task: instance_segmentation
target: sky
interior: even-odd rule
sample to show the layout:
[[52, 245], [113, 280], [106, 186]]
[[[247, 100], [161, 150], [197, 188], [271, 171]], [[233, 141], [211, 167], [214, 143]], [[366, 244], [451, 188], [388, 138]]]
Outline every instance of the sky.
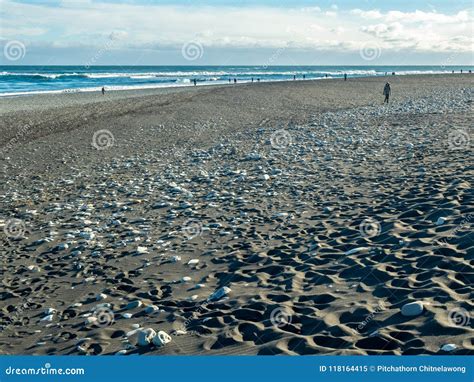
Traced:
[[474, 13], [472, 0], [391, 1], [369, 0], [312, 1], [304, 0], [287, 1], [251, 0], [232, 1], [220, 0], [197, 1], [119, 0], [0, 0], [0, 47], [3, 53], [0, 64], [7, 65], [268, 65], [474, 65]]

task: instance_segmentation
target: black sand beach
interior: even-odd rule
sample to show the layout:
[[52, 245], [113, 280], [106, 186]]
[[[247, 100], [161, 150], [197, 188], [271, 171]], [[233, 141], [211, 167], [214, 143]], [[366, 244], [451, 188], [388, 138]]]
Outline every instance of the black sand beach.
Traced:
[[[3, 263], [0, 350], [9, 354], [447, 354], [445, 345], [454, 344], [449, 354], [473, 353], [473, 250], [472, 217], [474, 213], [472, 132], [473, 120], [473, 76], [456, 74], [269, 83], [121, 92], [64, 94], [5, 98], [1, 100], [0, 155], [0, 253]], [[388, 79], [393, 87], [390, 105], [383, 105], [382, 87]], [[167, 333], [148, 345], [147, 328]]]

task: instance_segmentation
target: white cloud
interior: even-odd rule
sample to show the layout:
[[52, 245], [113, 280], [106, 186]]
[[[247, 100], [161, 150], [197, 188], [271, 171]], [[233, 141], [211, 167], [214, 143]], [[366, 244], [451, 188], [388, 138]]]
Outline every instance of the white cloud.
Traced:
[[0, 0], [0, 5], [5, 11], [0, 15], [1, 35], [3, 39], [25, 39], [30, 43], [64, 47], [71, 46], [100, 46], [112, 39], [116, 48], [143, 48], [158, 49], [164, 47], [178, 48], [188, 41], [197, 40], [206, 47], [227, 48], [253, 48], [258, 47], [273, 48], [324, 49], [336, 51], [358, 50], [366, 41], [374, 40], [385, 50], [395, 50], [407, 48], [417, 51], [443, 52], [448, 51], [470, 52], [473, 46], [472, 29], [473, 16], [471, 11], [462, 11], [451, 15], [434, 12], [411, 12], [368, 10], [355, 9], [350, 11], [340, 10], [335, 4], [325, 13], [318, 7], [295, 8], [261, 7], [223, 7], [199, 6], [185, 7], [165, 5], [144, 5], [95, 3], [89, 0], [62, 0], [61, 6], [56, 8], [15, 2], [8, 0]]

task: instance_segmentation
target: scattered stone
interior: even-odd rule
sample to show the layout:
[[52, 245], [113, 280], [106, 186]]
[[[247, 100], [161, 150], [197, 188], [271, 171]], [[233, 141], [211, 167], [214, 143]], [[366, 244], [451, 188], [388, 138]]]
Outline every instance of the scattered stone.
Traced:
[[86, 232], [82, 232], [78, 235], [82, 238], [86, 240], [90, 240], [89, 241], [95, 238], [95, 234], [93, 232], [89, 232], [85, 231]]
[[441, 347], [441, 350], [446, 352], [450, 352], [457, 349], [457, 346], [454, 344], [446, 344]]
[[156, 332], [151, 328], [145, 328], [147, 329], [143, 329], [138, 332], [138, 337], [137, 342], [138, 346], [143, 347], [147, 346], [152, 342], [156, 335]]
[[224, 286], [213, 293], [208, 299], [209, 301], [213, 301], [218, 300], [222, 298], [232, 291], [231, 290], [229, 287]]
[[90, 316], [86, 318], [85, 323], [87, 325], [93, 324], [97, 323], [98, 319], [98, 318], [94, 316]]
[[142, 306], [142, 302], [140, 300], [136, 300], [131, 302], [130, 302], [126, 305], [125, 310], [129, 310], [138, 308]]
[[420, 302], [411, 302], [413, 303], [408, 303], [404, 305], [401, 309], [401, 314], [408, 317], [411, 316], [416, 316], [421, 314], [422, 313], [424, 308], [422, 303]]
[[168, 343], [171, 342], [171, 338], [167, 333], [163, 331], [159, 331], [157, 335], [153, 337], [152, 341], [155, 346], [159, 347], [163, 346]]
[[67, 243], [63, 243], [58, 245], [52, 250], [57, 251], [61, 251], [65, 250], [69, 248], [69, 245]]
[[77, 351], [81, 354], [87, 354], [87, 349], [85, 347], [78, 345], [76, 348]]
[[193, 266], [191, 265], [195, 265], [199, 263], [199, 259], [192, 259], [186, 264]]
[[368, 250], [368, 248], [364, 247], [356, 247], [358, 248], [354, 248], [346, 252], [345, 255], [350, 255], [360, 252]]
[[154, 313], [159, 311], [159, 308], [155, 305], [149, 305], [144, 309], [145, 313], [150, 314]]

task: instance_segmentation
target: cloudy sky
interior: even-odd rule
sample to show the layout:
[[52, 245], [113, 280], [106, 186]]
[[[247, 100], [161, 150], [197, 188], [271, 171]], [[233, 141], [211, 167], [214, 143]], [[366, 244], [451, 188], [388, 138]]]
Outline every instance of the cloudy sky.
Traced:
[[[404, 65], [421, 64], [446, 65], [474, 63], [473, 10], [471, 0], [391, 1], [368, 0], [350, 1], [269, 1], [229, 1], [89, 0], [0, 0], [0, 44], [3, 52], [1, 64], [38, 65], [92, 64], [97, 65], [300, 65]], [[25, 47], [20, 59], [12, 60], [5, 59], [5, 51], [15, 46]]]

